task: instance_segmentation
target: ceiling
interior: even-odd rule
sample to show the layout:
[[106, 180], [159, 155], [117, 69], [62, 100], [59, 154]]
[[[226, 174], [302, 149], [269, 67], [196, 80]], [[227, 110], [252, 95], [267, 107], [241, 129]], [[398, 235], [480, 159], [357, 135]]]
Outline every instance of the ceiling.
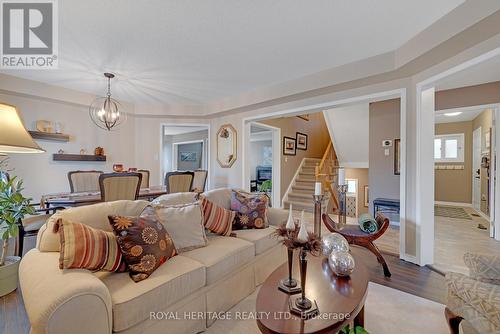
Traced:
[[[476, 106], [474, 107], [455, 108], [451, 109], [441, 110], [436, 111], [435, 118], [435, 123], [449, 123], [460, 122], [471, 121], [481, 114], [487, 107]], [[450, 116], [445, 116], [444, 113], [453, 113], [456, 112], [460, 112], [460, 115]]]
[[195, 132], [205, 130], [207, 130], [207, 127], [199, 126], [164, 126], [164, 135], [177, 135], [187, 133]]
[[341, 65], [394, 50], [459, 5], [464, 0], [421, 0], [417, 1], [385, 0], [317, 0], [313, 2], [293, 0], [257, 0], [253, 1], [233, 0], [182, 1], [164, 0], [137, 1], [133, 0], [68, 0], [59, 2], [59, 70], [18, 71], [2, 71], [8, 74], [99, 95], [105, 94], [106, 81], [101, 73], [108, 71], [117, 75], [112, 84], [112, 92], [115, 97], [144, 108], [151, 106], [198, 106], [257, 89], [284, 82]]
[[456, 73], [441, 80], [436, 83], [436, 90], [440, 91], [441, 90], [451, 89], [476, 85], [491, 82], [500, 81], [500, 56], [496, 56], [486, 61], [479, 63], [478, 65], [472, 66], [462, 71]]

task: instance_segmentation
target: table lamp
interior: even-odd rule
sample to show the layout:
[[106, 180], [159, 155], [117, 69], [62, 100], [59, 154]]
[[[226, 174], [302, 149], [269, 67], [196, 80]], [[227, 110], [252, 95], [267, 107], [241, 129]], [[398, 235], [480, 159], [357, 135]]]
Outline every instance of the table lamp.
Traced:
[[5, 153], [41, 153], [45, 151], [36, 144], [24, 126], [18, 113], [15, 107], [4, 103], [0, 103], [0, 154]]

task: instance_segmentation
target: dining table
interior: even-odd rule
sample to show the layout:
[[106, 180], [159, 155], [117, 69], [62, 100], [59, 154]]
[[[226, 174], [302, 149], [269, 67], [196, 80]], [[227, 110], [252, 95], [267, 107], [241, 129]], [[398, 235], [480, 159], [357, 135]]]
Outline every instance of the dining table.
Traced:
[[[101, 202], [101, 195], [99, 190], [94, 192], [73, 192], [75, 193], [67, 192], [57, 193], [42, 195], [40, 203], [40, 208], [48, 209], [52, 206], [63, 207], [70, 207], [88, 205]], [[153, 186], [146, 188], [141, 188], [139, 192], [138, 199], [146, 200], [150, 200], [167, 193], [165, 186]]]

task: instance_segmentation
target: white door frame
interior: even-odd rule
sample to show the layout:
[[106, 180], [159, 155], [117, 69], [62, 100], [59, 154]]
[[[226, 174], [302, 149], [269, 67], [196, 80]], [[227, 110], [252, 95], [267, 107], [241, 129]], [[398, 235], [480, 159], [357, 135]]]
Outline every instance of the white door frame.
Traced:
[[[272, 206], [277, 208], [281, 207], [281, 129], [277, 127], [272, 126], [254, 121], [250, 121], [243, 125], [245, 129], [243, 138], [244, 142], [244, 152], [250, 152], [250, 138], [251, 132], [250, 128], [252, 124], [254, 124], [259, 127], [269, 129], [272, 133], [272, 149], [273, 153], [272, 160]], [[244, 175], [244, 189], [250, 190], [250, 177], [251, 173], [250, 168], [250, 164], [243, 164]]]
[[[416, 83], [416, 116], [417, 120], [416, 129], [417, 144], [416, 165], [416, 175], [415, 182], [417, 194], [416, 217], [417, 223], [422, 223], [422, 218], [430, 216], [428, 211], [432, 211], [432, 216], [430, 220], [425, 223], [425, 229], [421, 230], [422, 225], [416, 227], [421, 229], [417, 233], [417, 263], [421, 265], [431, 264], [434, 262], [433, 255], [433, 251], [429, 253], [429, 247], [433, 250], [434, 240], [434, 219], [433, 215], [434, 201], [434, 189], [427, 187], [427, 184], [435, 182], [428, 182], [429, 174], [422, 174], [420, 170], [422, 166], [426, 166], [434, 162], [433, 145], [429, 145], [429, 147], [422, 147], [421, 139], [434, 132], [435, 124], [434, 114], [431, 118], [424, 114], [421, 107], [422, 101], [422, 92], [429, 88], [434, 89], [434, 84], [438, 81], [449, 76], [486, 61], [496, 56], [500, 55], [500, 47], [460, 64], [447, 70]], [[495, 214], [500, 212], [500, 177], [495, 176]], [[500, 241], [500, 217], [494, 218], [495, 234], [495, 239]], [[432, 199], [432, 205], [426, 207], [419, 204], [419, 199], [423, 198], [427, 200]], [[500, 154], [497, 154], [495, 164], [500, 167]], [[500, 136], [496, 136], [496, 147], [500, 147]], [[495, 133], [499, 133], [500, 122], [496, 122], [496, 126]], [[500, 170], [497, 169], [496, 174], [500, 174]], [[432, 170], [432, 177], [434, 174], [434, 170]]]
[[[376, 92], [376, 93], [330, 101], [323, 103], [278, 111], [254, 116], [244, 117], [242, 120], [242, 137], [244, 142], [242, 146], [242, 165], [246, 166], [246, 150], [248, 150], [247, 144], [249, 140], [250, 127], [246, 125], [249, 122], [262, 120], [282, 116], [292, 116], [306, 113], [321, 112], [324, 110], [349, 104], [353, 104], [395, 98], [400, 98], [400, 126], [401, 148], [400, 194], [400, 227], [399, 248], [400, 258], [411, 262], [416, 263], [415, 257], [405, 253], [406, 245], [405, 231], [406, 223], [406, 192], [407, 174], [406, 170], [407, 156], [407, 133], [406, 129], [407, 125], [407, 93], [406, 88], [399, 88], [393, 90]], [[247, 179], [248, 172], [246, 168], [242, 168], [242, 186], [245, 190], [249, 187]]]
[[[481, 169], [482, 142], [482, 131], [481, 127], [476, 128], [478, 129], [473, 130], [472, 139], [472, 199], [472, 208], [479, 213], [481, 212], [481, 203], [482, 199], [481, 188], [481, 180], [479, 177], [479, 190], [480, 191], [476, 192], [476, 174], [477, 168]], [[479, 152], [476, 152], [475, 143], [476, 145], [476, 137], [479, 133]], [[476, 209], [476, 203], [478, 203], [478, 207]], [[475, 160], [479, 159], [479, 161]], [[478, 163], [478, 165], [474, 164]], [[478, 156], [475, 155], [478, 154]]]
[[159, 127], [160, 129], [159, 141], [160, 145], [159, 164], [160, 171], [159, 176], [159, 184], [163, 184], [164, 180], [165, 173], [165, 169], [163, 155], [164, 126], [170, 126], [174, 127], [176, 126], [180, 127], [185, 126], [197, 126], [206, 128], [208, 131], [208, 141], [206, 145], [206, 152], [208, 170], [207, 179], [207, 184], [206, 189], [210, 189], [211, 183], [211, 179], [212, 171], [210, 167], [211, 155], [210, 145], [211, 141], [211, 125], [206, 123], [183, 123], [168, 122], [164, 123], [160, 123]]

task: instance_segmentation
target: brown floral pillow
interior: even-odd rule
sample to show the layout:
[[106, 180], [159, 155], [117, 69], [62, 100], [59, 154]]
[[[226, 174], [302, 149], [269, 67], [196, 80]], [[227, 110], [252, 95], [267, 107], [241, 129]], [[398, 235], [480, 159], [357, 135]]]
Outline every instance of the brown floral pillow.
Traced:
[[112, 226], [125, 261], [129, 269], [131, 278], [136, 282], [146, 279], [161, 265], [169, 259], [177, 254], [174, 244], [169, 234], [159, 221], [153, 208], [148, 206], [144, 210], [139, 217], [115, 216], [107, 216]]
[[268, 226], [267, 214], [268, 202], [268, 197], [264, 194], [254, 194], [233, 190], [231, 197], [231, 210], [236, 211], [236, 216], [233, 222], [232, 230], [247, 229], [262, 229]]

